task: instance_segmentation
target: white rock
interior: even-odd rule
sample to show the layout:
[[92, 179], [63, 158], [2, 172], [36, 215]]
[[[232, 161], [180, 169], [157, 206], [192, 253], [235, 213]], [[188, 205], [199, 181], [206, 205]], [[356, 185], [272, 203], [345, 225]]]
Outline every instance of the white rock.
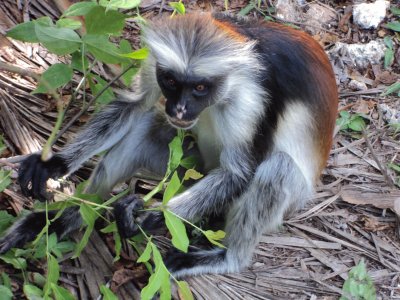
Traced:
[[277, 17], [286, 21], [293, 22], [297, 22], [301, 20], [300, 18], [300, 14], [298, 4], [295, 0], [278, 0], [275, 5], [276, 11], [276, 15]]
[[351, 64], [356, 67], [360, 69], [366, 69], [370, 63], [371, 65], [380, 64], [384, 56], [385, 51], [386, 47], [382, 39], [378, 39], [365, 44], [348, 44], [340, 42], [336, 43], [335, 47], [329, 51], [330, 58], [335, 59], [341, 57], [342, 61], [347, 64]]
[[363, 91], [368, 89], [367, 85], [365, 83], [355, 80], [351, 80], [348, 85], [349, 88], [353, 90], [359, 91]]
[[384, 104], [378, 104], [378, 109], [382, 112], [383, 118], [388, 124], [400, 124], [400, 110], [397, 110], [393, 108], [390, 108], [388, 105]]
[[329, 27], [331, 23], [335, 22], [337, 21], [337, 17], [336, 13], [332, 10], [318, 3], [310, 3], [308, 10], [304, 16], [305, 20], [304, 24], [311, 26], [306, 26], [306, 30], [312, 34], [316, 34], [321, 31], [322, 32], [324, 27]]
[[390, 5], [389, 1], [382, 0], [378, 0], [373, 3], [366, 3], [358, 4], [353, 7], [353, 18], [354, 22], [364, 29], [377, 28], [380, 23], [385, 18], [387, 9]]

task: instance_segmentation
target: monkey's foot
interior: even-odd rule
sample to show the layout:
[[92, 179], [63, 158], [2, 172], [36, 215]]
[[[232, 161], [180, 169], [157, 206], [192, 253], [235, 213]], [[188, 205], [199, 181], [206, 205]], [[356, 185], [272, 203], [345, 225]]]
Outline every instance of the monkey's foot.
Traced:
[[222, 273], [228, 273], [237, 272], [240, 270], [240, 266], [232, 260], [228, 258], [226, 249], [218, 248], [214, 248], [209, 250], [190, 250], [186, 253], [173, 249], [168, 252], [165, 259], [166, 266], [173, 276], [178, 278], [186, 276], [191, 276], [203, 274]]

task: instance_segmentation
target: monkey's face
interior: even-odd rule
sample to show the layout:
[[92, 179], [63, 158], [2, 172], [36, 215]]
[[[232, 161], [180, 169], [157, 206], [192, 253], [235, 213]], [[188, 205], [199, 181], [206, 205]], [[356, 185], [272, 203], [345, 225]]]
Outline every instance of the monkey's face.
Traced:
[[162, 92], [166, 99], [165, 110], [168, 121], [175, 127], [183, 129], [190, 129], [195, 125], [202, 111], [207, 107], [215, 103], [214, 96], [216, 93], [216, 80], [212, 80], [208, 78], [202, 78], [194, 76], [184, 75], [178, 74], [175, 72], [157, 67], [156, 73], [157, 77], [157, 80]]

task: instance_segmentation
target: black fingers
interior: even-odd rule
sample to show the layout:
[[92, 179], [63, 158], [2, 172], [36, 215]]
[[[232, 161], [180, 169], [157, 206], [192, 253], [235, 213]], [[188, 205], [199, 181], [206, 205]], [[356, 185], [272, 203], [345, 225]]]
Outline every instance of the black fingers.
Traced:
[[19, 170], [18, 177], [18, 181], [21, 187], [21, 190], [24, 196], [28, 197], [31, 196], [31, 188], [29, 185], [31, 184], [31, 180], [34, 176], [36, 160], [35, 154], [34, 154], [25, 159], [21, 164]]
[[42, 161], [40, 154], [32, 154], [22, 162], [19, 170], [18, 179], [22, 192], [25, 196], [34, 198], [42, 201], [46, 200], [47, 196], [46, 191], [46, 183], [49, 178], [55, 178], [65, 174], [68, 170], [65, 160], [60, 157], [56, 155], [47, 161]]
[[139, 229], [136, 223], [136, 218], [139, 214], [139, 210], [143, 210], [144, 201], [138, 196], [133, 194], [123, 198], [117, 202], [114, 206], [114, 215], [119, 233], [124, 238], [128, 238], [133, 236], [139, 233]]
[[162, 228], [165, 223], [163, 213], [160, 211], [149, 211], [141, 223], [141, 226], [146, 233], [153, 234], [160, 234], [159, 229]]

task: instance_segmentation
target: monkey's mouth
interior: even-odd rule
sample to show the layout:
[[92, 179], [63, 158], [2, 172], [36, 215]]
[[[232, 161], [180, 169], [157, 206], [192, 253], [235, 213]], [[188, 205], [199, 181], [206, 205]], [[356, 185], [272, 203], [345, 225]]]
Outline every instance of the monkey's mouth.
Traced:
[[186, 120], [178, 119], [173, 117], [167, 116], [167, 119], [170, 124], [175, 127], [179, 129], [183, 129], [187, 130], [191, 128], [197, 123], [198, 119], [199, 118], [197, 118], [193, 120]]

